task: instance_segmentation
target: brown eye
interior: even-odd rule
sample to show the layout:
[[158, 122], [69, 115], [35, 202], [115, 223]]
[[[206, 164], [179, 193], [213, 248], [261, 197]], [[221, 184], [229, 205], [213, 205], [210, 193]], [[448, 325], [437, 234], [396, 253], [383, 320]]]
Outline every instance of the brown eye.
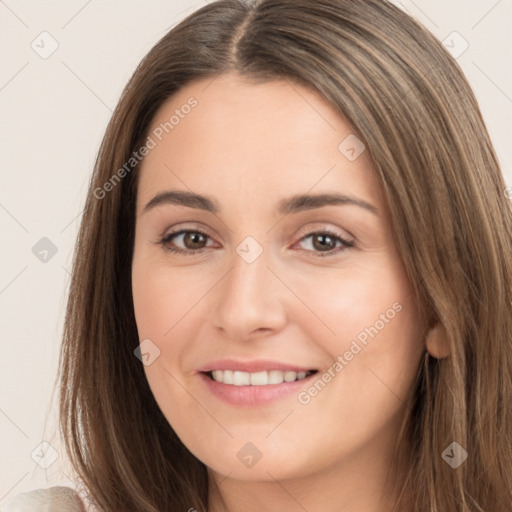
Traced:
[[319, 232], [314, 232], [307, 235], [302, 238], [299, 243], [310, 239], [310, 243], [304, 244], [310, 247], [305, 249], [309, 252], [316, 253], [317, 256], [327, 256], [336, 254], [344, 251], [354, 246], [353, 242], [345, 240], [336, 234], [328, 231], [317, 231]]
[[182, 230], [177, 232], [167, 234], [159, 243], [167, 250], [177, 253], [192, 255], [203, 252], [207, 246], [206, 244], [209, 238], [210, 237], [201, 231], [193, 230]]
[[206, 242], [206, 237], [202, 233], [198, 232], [189, 231], [184, 233], [183, 240], [184, 245], [189, 249], [195, 249], [202, 248], [204, 243]]
[[329, 235], [321, 234], [314, 234], [313, 237], [313, 247], [319, 251], [330, 250], [336, 248], [336, 243], [335, 238]]

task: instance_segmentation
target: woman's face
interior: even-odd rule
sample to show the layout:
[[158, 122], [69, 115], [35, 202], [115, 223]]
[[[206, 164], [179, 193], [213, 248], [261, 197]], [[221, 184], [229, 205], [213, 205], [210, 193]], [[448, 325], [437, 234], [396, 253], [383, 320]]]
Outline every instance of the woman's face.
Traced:
[[242, 480], [291, 479], [329, 470], [353, 459], [371, 461], [388, 458], [424, 347], [423, 332], [412, 290], [394, 242], [388, 207], [370, 157], [343, 117], [317, 93], [291, 82], [250, 83], [230, 74], [189, 83], [162, 106], [151, 124], [146, 155], [139, 169], [135, 247], [132, 274], [134, 308], [147, 379], [160, 409], [188, 449], [214, 472]]

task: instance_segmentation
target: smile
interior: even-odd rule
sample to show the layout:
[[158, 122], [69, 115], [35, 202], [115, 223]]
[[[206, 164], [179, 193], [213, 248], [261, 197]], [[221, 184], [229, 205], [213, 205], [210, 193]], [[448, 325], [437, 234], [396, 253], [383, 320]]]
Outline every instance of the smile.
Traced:
[[288, 383], [304, 379], [315, 371], [284, 371], [278, 370], [260, 371], [252, 373], [243, 371], [223, 370], [214, 370], [209, 373], [210, 378], [217, 382], [230, 385], [239, 386], [262, 386], [280, 384], [284, 382]]

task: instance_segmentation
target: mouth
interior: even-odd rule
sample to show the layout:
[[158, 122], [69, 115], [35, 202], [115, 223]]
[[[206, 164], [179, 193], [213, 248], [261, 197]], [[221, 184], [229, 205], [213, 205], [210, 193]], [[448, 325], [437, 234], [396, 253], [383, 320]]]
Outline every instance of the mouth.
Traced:
[[286, 399], [296, 399], [297, 394], [311, 381], [319, 370], [302, 366], [297, 366], [270, 360], [247, 361], [235, 360], [221, 360], [198, 369], [197, 373], [204, 385], [208, 399], [215, 398], [232, 406], [242, 407], [269, 406], [275, 402]]
[[250, 372], [218, 369], [206, 372], [202, 372], [213, 381], [228, 385], [237, 386], [261, 386], [278, 385], [284, 383], [289, 383], [303, 380], [317, 372], [317, 370], [298, 371], [268, 370], [254, 372]]
[[269, 406], [278, 401], [286, 399], [296, 399], [298, 393], [311, 382], [318, 369], [294, 363], [269, 359], [250, 359], [231, 358], [213, 361], [196, 370], [204, 386], [205, 396], [207, 400], [214, 398], [232, 406], [242, 407]]

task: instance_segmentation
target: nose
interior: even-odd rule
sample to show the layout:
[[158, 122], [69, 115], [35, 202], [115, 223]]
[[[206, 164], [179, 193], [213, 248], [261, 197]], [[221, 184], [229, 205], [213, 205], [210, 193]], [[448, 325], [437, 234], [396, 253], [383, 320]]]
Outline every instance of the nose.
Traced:
[[269, 262], [265, 250], [255, 261], [249, 262], [243, 259], [238, 253], [234, 253], [232, 266], [230, 270], [216, 287], [216, 291], [212, 298], [214, 305], [214, 320], [216, 328], [221, 331], [229, 338], [235, 341], [246, 341], [262, 335], [269, 335], [282, 329], [287, 321], [287, 311], [286, 302], [289, 298], [286, 293], [290, 294], [283, 283], [276, 276], [275, 270], [269, 268]]

